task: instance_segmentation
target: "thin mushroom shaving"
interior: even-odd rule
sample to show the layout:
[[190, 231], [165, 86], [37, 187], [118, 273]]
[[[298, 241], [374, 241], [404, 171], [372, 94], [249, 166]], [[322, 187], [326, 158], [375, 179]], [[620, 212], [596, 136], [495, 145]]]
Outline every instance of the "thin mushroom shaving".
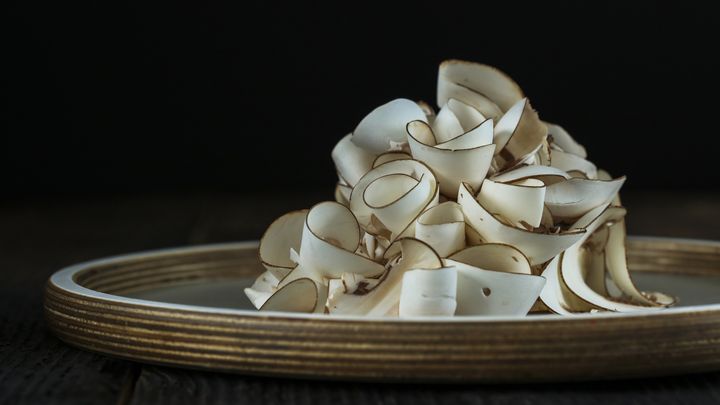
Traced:
[[606, 311], [651, 311], [674, 305], [674, 298], [661, 293], [640, 291], [631, 279], [626, 256], [625, 209], [620, 205], [619, 192], [626, 177], [613, 178], [589, 160], [587, 152], [562, 126], [542, 121], [517, 83], [496, 68], [475, 63], [449, 59], [440, 65], [437, 86], [438, 112], [426, 103], [397, 98], [373, 110], [333, 148], [331, 156], [339, 176], [334, 201], [321, 202], [310, 209], [288, 213], [272, 223], [260, 241], [259, 258], [266, 270], [245, 293], [258, 310], [391, 317], [487, 315], [492, 316], [524, 316], [531, 312], [550, 312], [565, 315]]

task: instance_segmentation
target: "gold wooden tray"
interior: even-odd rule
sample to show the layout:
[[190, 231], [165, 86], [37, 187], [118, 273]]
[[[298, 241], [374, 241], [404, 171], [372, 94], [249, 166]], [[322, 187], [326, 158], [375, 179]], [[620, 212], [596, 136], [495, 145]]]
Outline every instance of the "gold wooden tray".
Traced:
[[480, 382], [530, 382], [622, 378], [667, 375], [720, 369], [720, 242], [645, 238], [634, 238], [629, 241], [630, 264], [639, 287], [667, 292], [680, 297], [678, 307], [647, 314], [594, 314], [565, 317], [554, 315], [535, 315], [523, 318], [485, 317], [463, 317], [408, 320], [258, 312], [251, 308], [242, 291], [261, 270], [256, 254], [257, 243], [252, 242], [182, 248], [127, 255], [75, 265], [56, 272], [47, 283], [45, 309], [49, 325], [58, 337], [70, 344], [104, 354], [147, 363], [259, 375], [377, 381]]

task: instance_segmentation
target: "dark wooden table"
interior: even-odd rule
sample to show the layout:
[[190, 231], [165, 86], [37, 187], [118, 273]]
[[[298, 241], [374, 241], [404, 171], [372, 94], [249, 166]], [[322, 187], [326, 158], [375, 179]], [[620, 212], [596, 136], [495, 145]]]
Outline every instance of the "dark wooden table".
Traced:
[[[0, 404], [158, 404], [163, 403], [332, 404], [564, 404], [585, 403], [606, 405], [614, 403], [667, 404], [720, 403], [720, 372], [645, 380], [534, 385], [397, 385], [293, 380], [251, 377], [150, 366], [93, 354], [67, 346], [49, 333], [42, 316], [42, 292], [45, 281], [55, 270], [70, 264], [104, 256], [156, 248], [258, 238], [272, 219], [291, 209], [304, 207], [329, 196], [330, 192], [266, 196], [248, 195], [184, 195], [64, 197], [3, 201], [0, 206], [0, 341]], [[632, 234], [720, 239], [720, 194], [703, 192], [636, 192], [623, 194], [629, 210], [629, 229]]]

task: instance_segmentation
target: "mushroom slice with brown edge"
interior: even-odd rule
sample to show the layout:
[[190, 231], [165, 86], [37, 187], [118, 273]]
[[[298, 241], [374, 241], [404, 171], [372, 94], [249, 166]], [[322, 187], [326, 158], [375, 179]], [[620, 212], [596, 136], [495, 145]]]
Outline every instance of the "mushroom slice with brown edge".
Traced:
[[457, 279], [458, 275], [456, 269], [452, 268], [428, 269], [418, 269], [407, 271], [403, 276], [399, 302], [399, 317], [423, 316], [452, 316], [456, 309], [456, 292], [458, 288]]
[[531, 179], [536, 179], [541, 181], [547, 186], [572, 178], [567, 173], [559, 169], [550, 166], [536, 165], [532, 165], [522, 165], [506, 171], [494, 175], [489, 179], [497, 182], [508, 183], [512, 183], [520, 180]]
[[254, 306], [259, 309], [276, 290], [279, 282], [279, 279], [274, 276], [270, 271], [266, 271], [257, 278], [251, 287], [244, 289], [245, 294]]
[[376, 277], [381, 275], [385, 270], [384, 266], [366, 257], [356, 253], [360, 244], [360, 228], [356, 219], [350, 210], [341, 204], [329, 201], [320, 203], [311, 208], [305, 219], [299, 252], [291, 250], [291, 259], [298, 264], [283, 278], [279, 282], [277, 287], [282, 288], [294, 281], [303, 278], [311, 279], [315, 283], [318, 297], [316, 311], [323, 311], [327, 296], [327, 280], [331, 278], [339, 278], [343, 273], [347, 272], [359, 274], [365, 277]]
[[438, 185], [432, 170], [418, 160], [402, 159], [392, 161], [379, 165], [363, 176], [352, 191], [350, 202], [350, 208], [364, 229], [368, 232], [376, 236], [387, 246], [397, 238], [414, 235], [414, 226], [415, 220], [423, 211], [438, 204]]
[[489, 130], [473, 131], [487, 119], [475, 108], [454, 99], [450, 99], [441, 109], [437, 116], [431, 122], [431, 126], [437, 143], [440, 144], [447, 142], [468, 132], [473, 132], [473, 137], [482, 136], [486, 137], [480, 144], [488, 144], [492, 143], [492, 126]]
[[441, 257], [445, 257], [464, 248], [465, 246], [465, 226], [464, 219], [461, 207], [456, 203], [451, 201], [447, 201], [427, 210], [416, 219], [415, 232], [415, 237], [433, 247]]
[[476, 198], [478, 202], [490, 212], [497, 214], [514, 224], [521, 224], [527, 227], [536, 228], [540, 226], [543, 213], [546, 190], [544, 183], [536, 179], [525, 179], [513, 184], [507, 184], [485, 179]]
[[[613, 180], [613, 178], [610, 174], [610, 173], [605, 170], [601, 169], [597, 169], [597, 179], [600, 180], [608, 181]], [[614, 197], [611, 203], [613, 205], [618, 206], [622, 206], [622, 202], [620, 197], [620, 193], [618, 192]]]
[[624, 295], [630, 297], [633, 301], [642, 303], [647, 305], [662, 306], [670, 306], [676, 303], [676, 298], [659, 292], [646, 292], [638, 290], [631, 277], [627, 262], [626, 247], [626, 230], [624, 217], [609, 226], [607, 241], [605, 248], [605, 262], [608, 273], [612, 281]]
[[269, 297], [259, 309], [262, 311], [275, 311], [311, 313], [315, 310], [319, 298], [317, 289], [314, 281], [307, 278], [301, 278], [293, 281], [276, 291], [273, 295]]
[[415, 269], [439, 269], [443, 267], [442, 259], [430, 246], [419, 240], [412, 238], [401, 238], [390, 245], [385, 253], [385, 258], [388, 262], [389, 269], [380, 279], [376, 286], [363, 294], [350, 294], [338, 292], [332, 294], [328, 297], [327, 310], [331, 314], [382, 316], [398, 316], [400, 295], [403, 277], [406, 272]]
[[445, 266], [457, 269], [457, 304], [456, 315], [495, 315], [518, 316], [526, 315], [533, 306], [542, 291], [545, 281], [543, 277], [531, 274], [531, 268], [527, 259], [520, 250], [508, 245], [491, 243], [470, 247], [451, 256], [444, 260]]
[[352, 191], [352, 187], [346, 184], [338, 182], [335, 189], [334, 194], [335, 201], [345, 206], [349, 206], [349, 199]]
[[553, 144], [558, 147], [564, 152], [572, 154], [583, 158], [587, 158], [587, 153], [585, 147], [580, 144], [562, 127], [558, 125], [546, 122], [544, 122], [548, 129], [548, 134], [551, 139]]
[[623, 185], [625, 181], [625, 176], [610, 181], [600, 180], [591, 180], [579, 178], [574, 178], [559, 182], [547, 187], [545, 198], [545, 203], [556, 221], [566, 221], [570, 220], [574, 221], [594, 208], [602, 205], [606, 205], [610, 203]]
[[494, 129], [495, 159], [494, 166], [500, 171], [519, 163], [528, 156], [534, 153], [541, 147], [547, 136], [547, 127], [539, 118], [537, 113], [531, 106], [527, 99], [523, 98], [512, 106], [497, 123]]
[[583, 273], [583, 278], [591, 289], [604, 296], [610, 296], [607, 286], [607, 275], [605, 259], [605, 251], [608, 241], [610, 227], [606, 226], [598, 229], [585, 241], [580, 252], [580, 267]]
[[341, 139], [332, 150], [331, 156], [337, 170], [340, 178], [345, 181], [348, 186], [354, 186], [361, 177], [371, 169], [376, 156], [355, 144], [352, 140], [352, 135], [350, 134]]
[[[547, 309], [554, 313], [562, 315], [572, 315], [576, 312], [571, 308], [578, 308], [576, 303], [579, 299], [569, 290], [560, 276], [559, 271], [561, 256], [560, 254], [550, 261], [541, 275], [546, 279], [546, 283], [540, 294], [540, 299]], [[582, 308], [585, 309], [585, 303]]]
[[551, 152], [550, 145], [546, 137], [540, 146], [535, 153], [530, 155], [522, 161], [523, 163], [530, 164], [536, 164], [545, 166], [549, 166], [551, 161]]
[[361, 120], [352, 135], [352, 143], [375, 155], [388, 151], [399, 150], [407, 143], [405, 129], [406, 123], [417, 120], [426, 121], [426, 115], [417, 103], [406, 99], [396, 99], [378, 107]]
[[421, 100], [420, 100], [416, 102], [418, 103], [417, 104], [421, 109], [429, 120], [435, 117], [435, 112], [432, 106], [426, 102]]
[[447, 103], [449, 99], [454, 98], [479, 110], [485, 117], [497, 119], [516, 102], [525, 96], [517, 83], [504, 73], [493, 67], [482, 64], [457, 60], [448, 60], [441, 63], [438, 74], [437, 91], [437, 103], [441, 106]]
[[525, 254], [532, 266], [545, 263], [581, 239], [585, 229], [571, 229], [557, 233], [548, 233], [525, 229], [505, 224], [484, 208], [476, 199], [471, 187], [463, 183], [460, 187], [458, 195], [458, 202], [462, 207], [466, 223], [472, 227], [486, 242], [495, 242], [508, 244], [517, 248]]
[[407, 160], [412, 159], [412, 156], [407, 153], [403, 152], [385, 152], [385, 153], [378, 155], [372, 164], [372, 169], [380, 165], [391, 161], [400, 160]]
[[472, 246], [459, 251], [449, 256], [448, 259], [485, 269], [509, 273], [524, 274], [533, 274], [529, 261], [521, 251], [514, 247], [506, 244], [498, 243], [483, 243], [483, 244]]
[[[492, 132], [492, 121], [488, 120], [472, 130], [449, 141], [444, 145], [436, 143], [434, 134], [431, 127], [427, 123], [420, 121], [414, 121], [407, 124], [408, 141], [413, 158], [425, 163], [436, 173], [440, 186], [440, 192], [447, 197], [454, 197], [460, 182], [465, 181], [472, 185], [479, 186], [486, 176], [491, 164], [495, 148], [493, 144], [482, 144], [487, 137], [474, 135], [484, 132]], [[449, 143], [455, 144], [458, 148], [445, 149]], [[465, 142], [466, 137], [474, 142]]]
[[583, 158], [573, 154], [561, 151], [555, 150], [552, 153], [551, 165], [564, 171], [570, 173], [581, 173], [586, 179], [597, 179], [598, 171], [597, 167], [591, 162]]
[[[626, 212], [624, 207], [599, 207], [591, 211], [576, 222], [576, 226], [587, 228], [588, 234], [575, 244], [564, 252], [560, 262], [559, 274], [569, 290], [583, 301], [591, 305], [605, 310], [622, 312], [655, 309], [671, 304], [666, 296], [658, 295], [661, 299], [653, 300], [648, 298], [649, 294], [638, 291], [630, 279], [624, 256], [624, 244], [621, 248], [616, 241], [619, 236], [613, 236], [612, 227], [617, 226], [617, 222], [622, 221]], [[608, 244], [605, 248], [606, 254], [611, 257], [610, 261], [606, 261], [607, 267], [613, 281], [629, 299], [620, 300], [605, 296], [592, 289], [584, 277], [587, 273], [582, 270], [581, 250], [588, 237], [603, 226], [610, 226]], [[622, 235], [615, 230], [615, 235]], [[622, 254], [623, 258], [621, 260], [618, 254]]]
[[264, 267], [278, 279], [282, 279], [295, 267], [296, 263], [291, 260], [291, 249], [298, 250], [300, 246], [305, 220], [308, 210], [304, 210], [294, 211], [281, 216], [272, 223], [265, 232], [260, 241], [258, 252], [260, 260]]
[[[579, 297], [570, 290], [560, 272], [563, 254], [560, 254], [549, 263], [542, 274], [547, 279], [547, 283], [540, 297], [545, 306], [553, 312], [566, 315], [576, 313], [583, 313], [601, 309], [600, 307], [593, 305]], [[600, 227], [587, 238], [580, 251], [580, 261], [579, 266], [582, 273], [582, 277], [591, 289], [601, 295], [608, 296], [605, 260], [605, 248], [607, 244], [608, 232], [608, 227]], [[593, 215], [603, 210], [601, 206]]]
[[[378, 276], [384, 272], [383, 265], [355, 253], [360, 244], [361, 230], [356, 218], [348, 208], [336, 202], [323, 202], [316, 205], [308, 212], [303, 229], [300, 249], [295, 258], [299, 266], [316, 277], [309, 277], [318, 281], [324, 278], [336, 278], [345, 272], [360, 274], [367, 277]], [[280, 286], [291, 280], [282, 280]]]

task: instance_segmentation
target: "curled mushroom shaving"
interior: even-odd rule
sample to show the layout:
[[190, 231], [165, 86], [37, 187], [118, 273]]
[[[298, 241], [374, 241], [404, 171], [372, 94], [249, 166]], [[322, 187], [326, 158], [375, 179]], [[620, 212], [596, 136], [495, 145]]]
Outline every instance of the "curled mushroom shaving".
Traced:
[[399, 316], [447, 316], [455, 314], [457, 303], [456, 299], [457, 281], [458, 275], [456, 269], [451, 267], [433, 270], [417, 269], [406, 272], [403, 277], [399, 306]]
[[374, 168], [364, 175], [353, 189], [350, 198], [350, 208], [363, 228], [369, 233], [380, 239], [386, 246], [402, 236], [413, 236], [415, 219], [428, 209], [438, 204], [439, 186], [432, 170], [422, 163], [411, 159], [400, 159], [384, 163]]
[[[639, 291], [632, 281], [627, 266], [625, 251], [625, 232], [623, 220], [626, 213], [624, 208], [616, 206], [607, 206], [594, 209], [578, 220], [578, 226], [584, 226], [588, 231], [587, 235], [551, 262], [543, 273], [548, 280], [548, 291], [543, 293], [541, 300], [553, 311], [566, 314], [596, 310], [605, 310], [622, 312], [658, 309], [674, 304], [674, 298], [661, 293], [649, 293]], [[618, 296], [611, 296], [606, 284], [611, 282], [622, 295]]]
[[402, 145], [406, 143], [405, 127], [408, 122], [427, 119], [425, 113], [417, 103], [406, 99], [396, 99], [375, 109], [360, 122], [353, 132], [352, 137], [352, 142], [371, 153], [378, 154], [388, 151], [401, 149]]
[[513, 105], [499, 120], [495, 129], [494, 140], [497, 158], [494, 164], [499, 169], [511, 167], [537, 151], [543, 144], [547, 135], [547, 127], [540, 120], [536, 111], [532, 109], [527, 98], [523, 98]]
[[[292, 262], [295, 266], [281, 278], [276, 277], [274, 272], [268, 269], [246, 293], [256, 307], [261, 308], [268, 299], [268, 293], [275, 294], [296, 280], [307, 279], [314, 281], [319, 298], [313, 310], [319, 312], [324, 310], [329, 279], [340, 277], [344, 273], [354, 273], [367, 277], [378, 277], [385, 271], [385, 267], [381, 264], [357, 253], [361, 240], [361, 230], [356, 218], [348, 208], [336, 202], [322, 202], [306, 212], [302, 212], [302, 227], [298, 229], [296, 222], [301, 212], [283, 221], [278, 220], [267, 232], [260, 245], [260, 252], [269, 251], [278, 254], [275, 258], [285, 264]], [[300, 240], [299, 248], [287, 241], [296, 241]], [[265, 246], [269, 241], [272, 245], [272, 249]], [[288, 249], [282, 254], [281, 246]]]
[[377, 159], [375, 155], [356, 145], [352, 140], [352, 135], [348, 135], [342, 138], [334, 148], [331, 155], [337, 169], [339, 178], [344, 185], [351, 187], [355, 185], [359, 179], [373, 167], [373, 162]]
[[443, 267], [442, 260], [433, 249], [421, 241], [411, 238], [403, 238], [393, 243], [386, 252], [384, 257], [388, 262], [388, 268], [386, 272], [373, 287], [360, 292], [343, 290], [335, 290], [327, 299], [327, 309], [330, 314], [340, 314], [382, 316], [398, 316], [403, 279], [406, 272], [416, 269], [438, 269]]
[[532, 265], [542, 265], [580, 240], [585, 231], [581, 228], [573, 228], [566, 230], [550, 231], [540, 228], [524, 227], [520, 225], [501, 220], [499, 216], [488, 211], [476, 198], [474, 191], [465, 184], [461, 184], [458, 196], [458, 202], [462, 207], [466, 223], [471, 227], [486, 241], [504, 243], [516, 247], [526, 255]]
[[415, 158], [425, 163], [437, 173], [440, 189], [444, 196], [452, 196], [463, 179], [473, 184], [479, 185], [485, 177], [490, 167], [496, 146], [489, 142], [492, 137], [492, 120], [487, 120], [470, 130], [442, 143], [438, 143], [431, 127], [423, 121], [411, 121], [407, 126], [410, 151]]
[[606, 311], [622, 312], [656, 310], [672, 305], [675, 299], [662, 293], [640, 291], [633, 282], [626, 258], [625, 210], [618, 195], [626, 177], [613, 178], [589, 160], [587, 150], [559, 125], [542, 121], [518, 85], [505, 74], [488, 65], [452, 60], [440, 64], [437, 88], [438, 112], [426, 103], [399, 98], [374, 109], [330, 153], [338, 175], [334, 202], [321, 202], [310, 209], [288, 213], [272, 223], [261, 239], [258, 256], [266, 271], [244, 292], [256, 308], [265, 311], [313, 312], [334, 315], [359, 315], [383, 317], [520, 316], [544, 310], [562, 315]]
[[456, 202], [448, 201], [427, 210], [417, 219], [415, 227], [415, 237], [431, 246], [441, 257], [446, 257], [453, 253], [463, 249], [466, 245], [466, 231], [465, 224], [461, 207]]
[[301, 210], [288, 213], [275, 220], [266, 231], [260, 242], [259, 255], [261, 262], [268, 272], [278, 279], [282, 279], [295, 267], [296, 263], [291, 260], [290, 253], [291, 250], [299, 250], [301, 241], [302, 231], [306, 218], [308, 210]]
[[497, 119], [513, 105], [524, 97], [523, 93], [518, 84], [514, 82], [511, 78], [496, 68], [487, 65], [457, 60], [449, 60], [442, 63], [439, 68], [437, 88], [437, 96], [438, 104], [444, 105], [449, 99], [454, 98], [474, 107], [487, 117]]

